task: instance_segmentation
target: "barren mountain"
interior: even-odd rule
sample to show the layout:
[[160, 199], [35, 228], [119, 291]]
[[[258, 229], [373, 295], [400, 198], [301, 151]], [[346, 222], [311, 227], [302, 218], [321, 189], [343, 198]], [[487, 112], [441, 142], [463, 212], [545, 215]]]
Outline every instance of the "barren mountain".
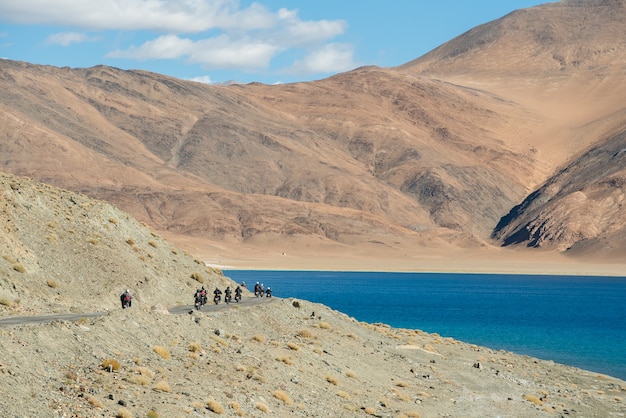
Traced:
[[[623, 1], [587, 1], [553, 3], [516, 12], [470, 31], [412, 62], [394, 69], [366, 67], [315, 82], [273, 86], [260, 85], [209, 86], [140, 71], [125, 71], [101, 66], [87, 69], [53, 68], [3, 60], [0, 65], [1, 164], [6, 170], [110, 202], [203, 256], [216, 252], [235, 253], [252, 247], [310, 254], [321, 249], [346, 256], [362, 250], [375, 257], [393, 254], [400, 258], [420, 253], [489, 247], [509, 241], [492, 231], [513, 208], [566, 167], [624, 130], [626, 123], [623, 98], [626, 92], [625, 9]], [[625, 248], [614, 231], [623, 230], [623, 224], [612, 223], [610, 231], [599, 225], [593, 236], [618, 250]], [[549, 247], [563, 251], [589, 235], [568, 234], [567, 242], [559, 240], [565, 235], [547, 231], [544, 236], [555, 240]], [[557, 204], [551, 212], [562, 228], [566, 207]], [[615, 194], [623, 197], [623, 187], [616, 187]]]
[[[149, 417], [260, 416], [343, 417], [519, 416], [528, 417], [563, 416], [600, 417], [624, 415], [626, 382], [612, 377], [507, 352], [473, 345], [416, 330], [394, 329], [382, 324], [364, 324], [319, 304], [290, 299], [258, 299], [246, 292], [240, 304], [209, 306], [198, 312], [189, 307], [194, 290], [202, 284], [208, 287], [234, 285], [231, 280], [185, 253], [127, 214], [104, 202], [4, 173], [0, 177], [0, 375], [0, 417]], [[128, 286], [135, 297], [131, 308], [120, 309], [118, 295]], [[58, 314], [46, 320], [31, 315]]]

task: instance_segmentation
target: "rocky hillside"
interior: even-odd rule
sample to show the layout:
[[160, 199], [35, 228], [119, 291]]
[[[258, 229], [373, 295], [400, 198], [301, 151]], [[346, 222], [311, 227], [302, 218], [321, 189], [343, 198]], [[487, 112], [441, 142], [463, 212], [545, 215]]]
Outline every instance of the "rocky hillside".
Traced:
[[[511, 353], [476, 346], [416, 330], [393, 329], [383, 324], [365, 324], [331, 309], [304, 301], [275, 298], [261, 300], [246, 294], [241, 304], [212, 306], [198, 312], [173, 307], [186, 302], [201, 278], [207, 286], [233, 284], [214, 269], [207, 268], [126, 214], [104, 202], [10, 175], [1, 175], [0, 180], [1, 202], [0, 259], [0, 416], [91, 417], [147, 417], [262, 416], [341, 417], [521, 416], [526, 417], [567, 416], [603, 417], [624, 415], [626, 382], [606, 376]], [[77, 312], [76, 318], [34, 323], [14, 315], [62, 313]], [[131, 309], [119, 309], [117, 294], [128, 286], [137, 297]], [[102, 316], [88, 317], [94, 310], [103, 312]]]
[[151, 229], [110, 204], [23, 178], [1, 173], [0, 178], [0, 209], [2, 224], [0, 232], [0, 300], [6, 314], [7, 307], [12, 314], [29, 314], [59, 312], [87, 312], [104, 311], [117, 308], [120, 294], [128, 287], [134, 295], [136, 304], [146, 306], [160, 305], [165, 306], [192, 302], [192, 296], [201, 281], [207, 286], [222, 286], [231, 282], [218, 271], [208, 267], [163, 239]]
[[585, 153], [566, 167], [508, 214], [495, 229], [495, 236], [506, 245], [524, 244], [528, 246], [566, 250], [576, 253], [591, 251], [611, 259], [622, 254], [623, 245], [626, 241], [626, 211], [624, 211], [626, 174], [626, 131], [623, 131]]

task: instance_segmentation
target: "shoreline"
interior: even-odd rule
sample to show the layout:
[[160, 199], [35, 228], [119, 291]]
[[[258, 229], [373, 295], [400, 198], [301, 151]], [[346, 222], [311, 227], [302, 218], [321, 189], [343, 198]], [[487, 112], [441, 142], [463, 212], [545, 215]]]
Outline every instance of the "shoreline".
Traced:
[[370, 245], [354, 246], [330, 246], [296, 243], [290, 247], [283, 242], [265, 242], [253, 245], [236, 242], [218, 242], [177, 235], [169, 233], [166, 237], [209, 267], [225, 270], [323, 271], [433, 273], [484, 274], [541, 275], [588, 276], [595, 277], [626, 277], [626, 260], [602, 259], [601, 253], [592, 258], [575, 258], [562, 253], [522, 248], [513, 249], [489, 246], [481, 248], [441, 248], [405, 247], [385, 248]]

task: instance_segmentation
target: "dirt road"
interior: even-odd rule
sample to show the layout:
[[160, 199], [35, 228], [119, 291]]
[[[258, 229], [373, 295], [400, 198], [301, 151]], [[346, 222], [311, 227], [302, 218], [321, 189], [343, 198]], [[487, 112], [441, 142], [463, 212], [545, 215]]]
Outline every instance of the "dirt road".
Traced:
[[[0, 319], [0, 327], [28, 324], [44, 323], [59, 320], [75, 321], [84, 318], [92, 318], [107, 315], [109, 312], [95, 312], [91, 313], [72, 313], [30, 316], [11, 316]], [[169, 313], [177, 315], [193, 312], [212, 312], [227, 309], [232, 306], [250, 306], [266, 302], [271, 302], [274, 298], [245, 297], [238, 303], [233, 302], [229, 304], [222, 302], [217, 305], [211, 302], [203, 307], [200, 311], [196, 311], [193, 305], [181, 305], [168, 308]], [[132, 310], [137, 308], [128, 308]]]

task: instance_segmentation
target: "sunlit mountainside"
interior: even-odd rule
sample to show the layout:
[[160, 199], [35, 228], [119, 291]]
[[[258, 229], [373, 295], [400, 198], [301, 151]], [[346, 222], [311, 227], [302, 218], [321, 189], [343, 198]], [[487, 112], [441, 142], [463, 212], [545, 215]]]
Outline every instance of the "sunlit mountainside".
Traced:
[[416, 253], [448, 254], [452, 251], [500, 251], [503, 244], [513, 253], [528, 246], [611, 261], [626, 249], [623, 209], [625, 170], [624, 145], [626, 81], [626, 7], [622, 1], [566, 1], [518, 11], [465, 33], [420, 58], [397, 68], [365, 67], [314, 82], [271, 86], [262, 84], [211, 86], [140, 71], [126, 71], [102, 66], [85, 69], [57, 68], [0, 60], [1, 169], [107, 201], [202, 254], [235, 253], [255, 248], [259, 251], [282, 253], [330, 251], [334, 254], [413, 257]]

